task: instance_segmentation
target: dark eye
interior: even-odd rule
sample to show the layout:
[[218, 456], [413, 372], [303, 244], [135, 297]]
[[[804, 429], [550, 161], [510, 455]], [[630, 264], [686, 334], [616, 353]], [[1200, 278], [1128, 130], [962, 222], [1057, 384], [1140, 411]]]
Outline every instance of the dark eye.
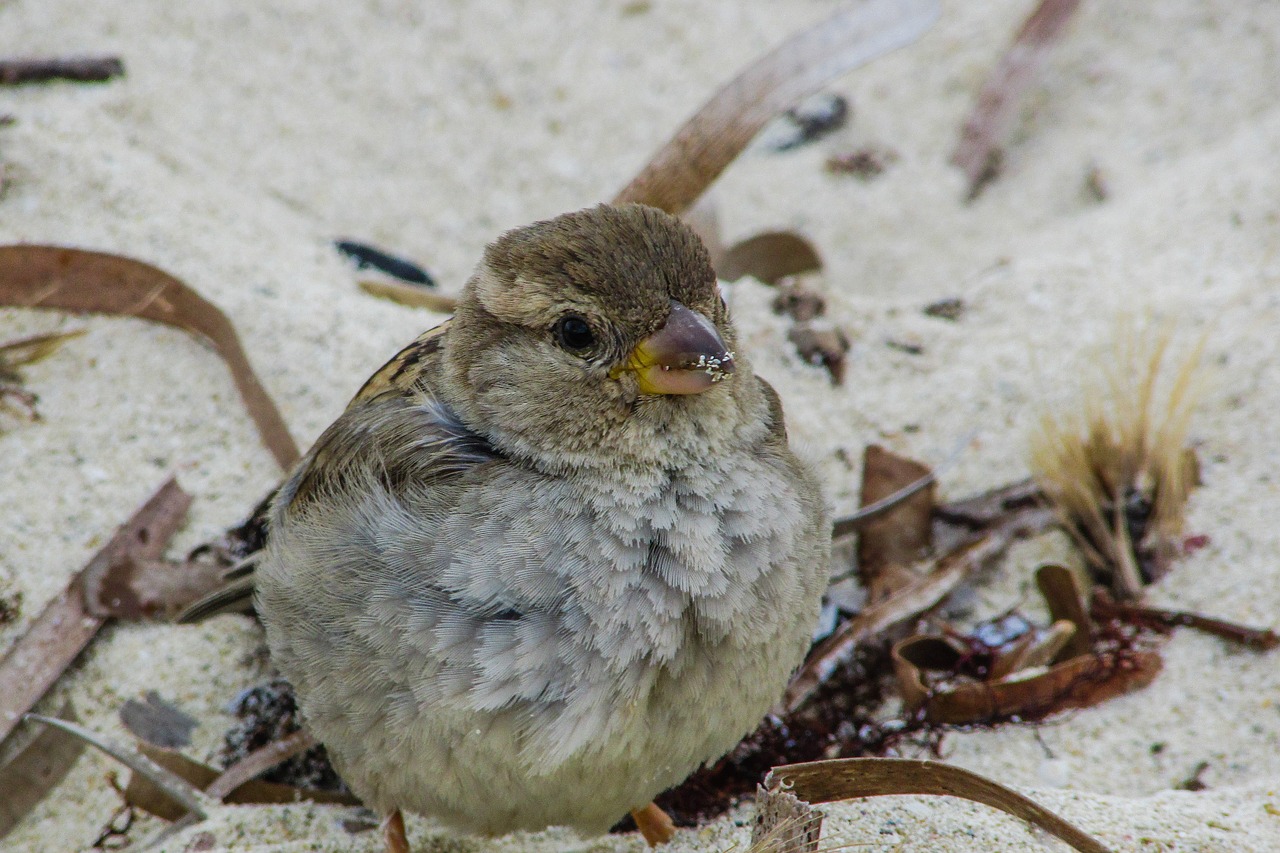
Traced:
[[595, 336], [588, 322], [580, 316], [571, 314], [560, 318], [555, 325], [554, 331], [558, 344], [563, 348], [571, 352], [580, 353], [593, 347], [596, 342]]

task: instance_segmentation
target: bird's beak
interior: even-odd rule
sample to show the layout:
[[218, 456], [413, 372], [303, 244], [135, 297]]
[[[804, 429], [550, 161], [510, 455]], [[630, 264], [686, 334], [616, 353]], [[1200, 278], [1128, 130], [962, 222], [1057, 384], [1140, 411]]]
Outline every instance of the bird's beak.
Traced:
[[734, 372], [733, 353], [729, 352], [712, 322], [702, 315], [673, 300], [668, 318], [662, 327], [635, 347], [625, 364], [613, 370], [614, 379], [626, 370], [636, 374], [640, 393], [650, 395], [681, 395], [702, 393]]

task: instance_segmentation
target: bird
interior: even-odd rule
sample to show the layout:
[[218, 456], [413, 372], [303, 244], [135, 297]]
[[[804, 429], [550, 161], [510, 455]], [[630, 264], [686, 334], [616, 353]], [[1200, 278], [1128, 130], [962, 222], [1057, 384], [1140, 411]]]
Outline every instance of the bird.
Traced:
[[508, 231], [487, 246], [450, 319], [419, 337], [374, 374], [291, 473], [270, 505], [265, 546], [249, 579], [274, 666], [294, 687], [304, 723], [326, 747], [340, 775], [363, 802], [381, 814], [388, 850], [407, 851], [402, 812], [426, 814], [458, 831], [487, 835], [567, 825], [585, 835], [602, 833], [631, 811], [650, 845], [667, 841], [675, 830], [651, 799], [731, 748], [765, 716], [807, 650], [829, 572], [830, 525], [817, 473], [790, 448], [779, 395], [749, 366], [703, 243], [680, 219], [650, 206], [602, 204]]

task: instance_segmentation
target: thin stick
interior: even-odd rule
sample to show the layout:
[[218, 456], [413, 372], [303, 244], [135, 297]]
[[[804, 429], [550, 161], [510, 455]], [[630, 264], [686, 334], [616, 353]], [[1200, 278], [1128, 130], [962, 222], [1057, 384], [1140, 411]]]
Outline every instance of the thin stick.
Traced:
[[253, 751], [227, 769], [204, 789], [206, 794], [219, 800], [223, 799], [238, 787], [268, 771], [283, 762], [307, 750], [318, 743], [307, 730], [298, 730], [287, 736]]
[[1046, 61], [1050, 49], [1060, 37], [1067, 22], [1080, 4], [1080, 0], [1042, 0], [1026, 20], [979, 95], [972, 112], [965, 122], [951, 162], [963, 170], [968, 180], [968, 197], [971, 201], [996, 174], [1002, 141], [1008, 134], [1017, 103], [1036, 78]]
[[74, 576], [61, 594], [51, 602], [0, 661], [0, 742], [4, 739], [61, 675], [95, 635], [106, 619], [89, 614], [83, 593], [85, 578], [101, 570], [101, 566], [127, 560], [153, 560], [161, 557], [167, 544], [184, 517], [192, 499], [171, 478], [129, 519], [83, 569]]

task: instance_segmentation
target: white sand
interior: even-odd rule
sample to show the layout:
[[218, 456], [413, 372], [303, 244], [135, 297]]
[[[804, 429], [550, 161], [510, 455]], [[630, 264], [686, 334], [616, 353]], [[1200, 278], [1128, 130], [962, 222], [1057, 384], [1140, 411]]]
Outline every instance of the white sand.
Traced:
[[[825, 469], [836, 508], [852, 506], [857, 476], [835, 457], [872, 441], [933, 461], [970, 429], [981, 431], [942, 488], [954, 497], [1025, 475], [1024, 445], [1037, 400], [1068, 381], [1069, 360], [1109, 335], [1121, 309], [1181, 318], [1189, 339], [1210, 324], [1215, 382], [1194, 425], [1207, 484], [1194, 497], [1189, 527], [1212, 540], [1150, 592], [1152, 600], [1264, 626], [1280, 624], [1280, 418], [1280, 289], [1280, 5], [1172, 0], [1159, 4], [1085, 4], [1030, 100], [1004, 176], [970, 207], [947, 157], [973, 94], [1030, 2], [947, 3], [943, 21], [921, 43], [835, 83], [855, 104], [852, 125], [832, 140], [782, 156], [750, 151], [716, 187], [727, 238], [769, 227], [799, 227], [823, 250], [831, 315], [855, 338], [844, 388], [792, 356], [763, 286], [739, 284], [733, 304], [759, 369], [783, 391], [792, 432]], [[0, 199], [0, 241], [52, 242], [131, 254], [177, 274], [228, 312], [300, 442], [312, 440], [380, 361], [438, 318], [363, 296], [328, 241], [353, 235], [424, 260], [447, 292], [459, 288], [482, 245], [502, 229], [608, 198], [697, 104], [752, 57], [834, 8], [831, 0], [598, 3], [565, 14], [548, 3], [372, 0], [359, 3], [95, 3], [84, 0], [0, 1], [0, 55], [117, 52], [127, 61], [128, 78], [103, 86], [60, 85], [0, 91], [0, 110], [18, 118], [0, 137], [10, 184]], [[1, 311], [0, 340], [64, 327], [90, 331], [27, 374], [46, 420], [0, 434], [0, 595], [23, 594], [23, 618], [0, 630], [2, 651], [144, 497], [172, 470], [197, 500], [174, 548], [186, 550], [237, 521], [278, 478], [218, 358], [181, 333], [137, 321]], [[1148, 690], [1043, 726], [947, 736], [947, 758], [1023, 789], [1120, 850], [1257, 851], [1280, 848], [1280, 657], [1232, 650], [1219, 641], [1182, 631], [1165, 648], [1166, 670]], [[88, 725], [120, 736], [119, 704], [152, 688], [201, 719], [193, 752], [208, 755], [228, 723], [224, 703], [263, 674], [254, 656], [262, 635], [248, 620], [228, 616], [200, 627], [120, 626], [107, 629], [48, 702], [71, 700]], [[832, 807], [826, 842], [871, 850], [1048, 850], [1054, 844], [988, 809], [948, 801], [907, 798]], [[377, 834], [347, 835], [329, 808], [224, 808], [168, 845], [243, 850], [375, 850]], [[92, 755], [3, 843], [7, 850], [69, 850], [89, 846], [118, 803], [104, 777], [115, 765]], [[413, 837], [422, 850], [639, 850], [634, 837], [581, 844], [557, 833], [498, 841], [454, 840], [414, 820]], [[1059, 539], [1022, 545], [980, 597], [992, 610], [1023, 600], [1035, 560], [1063, 553]], [[825, 155], [869, 143], [893, 147], [900, 160], [870, 184], [823, 174]], [[680, 837], [680, 850], [719, 851], [746, 837], [727, 821]], [[970, 308], [956, 324], [922, 316], [920, 307], [943, 296], [962, 296]], [[1111, 190], [1104, 204], [1087, 200], [1082, 182], [1096, 164]], [[1209, 792], [1169, 791], [1204, 761]], [[911, 357], [884, 342], [915, 339], [926, 351]], [[160, 828], [152, 819], [133, 830], [138, 841]]]

